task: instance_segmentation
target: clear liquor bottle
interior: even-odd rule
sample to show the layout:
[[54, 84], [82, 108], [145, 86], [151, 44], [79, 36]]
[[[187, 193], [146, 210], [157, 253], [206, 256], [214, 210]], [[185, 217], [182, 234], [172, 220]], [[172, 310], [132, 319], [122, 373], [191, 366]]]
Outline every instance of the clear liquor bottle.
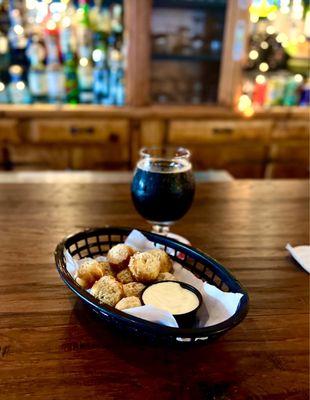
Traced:
[[11, 76], [11, 81], [8, 87], [10, 99], [13, 104], [31, 104], [31, 98], [29, 90], [25, 82], [22, 77], [23, 73], [22, 67], [18, 65], [13, 65], [9, 68], [10, 78]]
[[43, 42], [38, 35], [33, 35], [30, 40], [27, 49], [26, 53], [28, 58], [30, 62], [30, 67], [28, 73], [28, 82], [30, 91], [32, 96], [33, 102], [37, 102], [41, 103], [47, 101], [47, 81], [46, 70], [44, 62], [46, 55], [45, 47]]
[[51, 103], [61, 103], [64, 99], [64, 72], [63, 68], [61, 64], [59, 37], [59, 31], [57, 25], [53, 20], [49, 11], [45, 23], [45, 43], [47, 55], [46, 78], [47, 83], [48, 101]]
[[94, 102], [98, 104], [109, 104], [109, 89], [110, 71], [108, 65], [107, 33], [102, 31], [100, 32], [96, 32], [95, 36], [95, 48], [92, 55], [93, 60], [94, 64], [94, 72], [93, 70], [94, 82], [93, 88], [94, 94]]

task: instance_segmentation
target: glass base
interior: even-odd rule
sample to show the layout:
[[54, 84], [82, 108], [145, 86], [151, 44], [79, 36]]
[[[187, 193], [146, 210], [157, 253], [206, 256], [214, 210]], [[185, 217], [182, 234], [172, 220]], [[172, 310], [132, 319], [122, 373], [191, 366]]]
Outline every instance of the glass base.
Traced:
[[152, 232], [155, 233], [171, 238], [187, 245], [191, 245], [191, 244], [188, 239], [182, 236], [175, 233], [170, 232], [170, 226], [174, 224], [174, 222], [166, 222], [160, 223], [160, 224], [153, 221], [148, 221], [152, 226]]

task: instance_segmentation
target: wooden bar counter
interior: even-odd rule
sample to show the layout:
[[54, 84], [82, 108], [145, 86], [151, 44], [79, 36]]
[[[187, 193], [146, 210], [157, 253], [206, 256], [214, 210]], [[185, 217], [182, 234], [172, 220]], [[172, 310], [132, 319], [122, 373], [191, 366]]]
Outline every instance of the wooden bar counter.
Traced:
[[50, 183], [17, 183], [12, 175], [0, 184], [0, 400], [41, 399], [65, 400], [76, 399], [226, 399], [284, 399], [305, 400], [308, 395], [309, 374], [308, 353], [308, 275], [289, 256], [284, 246], [289, 242], [293, 245], [307, 244], [309, 238], [308, 185], [306, 181], [240, 181], [198, 184], [196, 200], [188, 215], [175, 226], [174, 230], [190, 239], [193, 245], [207, 252], [225, 265], [248, 289], [250, 297], [250, 313], [241, 324], [218, 340], [205, 346], [179, 348], [154, 346], [113, 331], [94, 316], [64, 285], [57, 273], [53, 259], [53, 251], [57, 243], [66, 235], [86, 227], [110, 224], [148, 229], [146, 223], [136, 214], [131, 203], [128, 183], [70, 182], [70, 174], [48, 178]]

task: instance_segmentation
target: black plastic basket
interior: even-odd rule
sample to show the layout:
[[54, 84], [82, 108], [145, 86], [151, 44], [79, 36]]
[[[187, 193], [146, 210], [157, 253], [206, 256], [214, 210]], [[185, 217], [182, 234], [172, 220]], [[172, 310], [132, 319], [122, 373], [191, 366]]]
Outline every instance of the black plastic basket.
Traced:
[[90, 229], [71, 235], [58, 244], [55, 251], [55, 259], [57, 268], [61, 277], [69, 288], [74, 292], [98, 314], [110, 324], [117, 328], [140, 337], [144, 337], [152, 341], [162, 341], [172, 343], [205, 342], [218, 337], [241, 322], [247, 314], [249, 301], [248, 293], [235, 278], [220, 264], [216, 260], [196, 249], [169, 238], [153, 233], [140, 230], [153, 244], [164, 246], [164, 250], [169, 249], [170, 257], [192, 272], [198, 277], [224, 291], [244, 294], [241, 299], [235, 314], [224, 322], [205, 328], [189, 328], [183, 329], [164, 326], [132, 316], [107, 305], [100, 304], [98, 300], [78, 285], [67, 270], [64, 251], [68, 250], [71, 255], [81, 258], [103, 255], [113, 246], [119, 243], [123, 243], [133, 228], [107, 227]]

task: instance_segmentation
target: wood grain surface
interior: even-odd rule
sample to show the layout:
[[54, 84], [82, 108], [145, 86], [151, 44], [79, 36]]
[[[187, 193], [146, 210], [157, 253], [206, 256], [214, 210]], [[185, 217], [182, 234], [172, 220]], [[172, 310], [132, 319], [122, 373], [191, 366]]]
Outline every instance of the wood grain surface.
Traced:
[[147, 228], [147, 224], [136, 214], [130, 201], [129, 184], [65, 184], [61, 182], [54, 184], [0, 184], [0, 400], [29, 399], [33, 400], [124, 399], [198, 399], [217, 400], [240, 399], [308, 399], [308, 333], [308, 276], [288, 255], [284, 248], [287, 242], [295, 245], [308, 244], [308, 185], [306, 181], [239, 181], [198, 185], [194, 206], [183, 220], [173, 230], [188, 237], [193, 244], [219, 260], [245, 285], [250, 295], [250, 311], [244, 322], [217, 341], [205, 346], [183, 348], [151, 346], [112, 331], [88, 311], [83, 305], [64, 285], [57, 274], [53, 259], [53, 251], [57, 243], [66, 235], [82, 228], [108, 224]]

